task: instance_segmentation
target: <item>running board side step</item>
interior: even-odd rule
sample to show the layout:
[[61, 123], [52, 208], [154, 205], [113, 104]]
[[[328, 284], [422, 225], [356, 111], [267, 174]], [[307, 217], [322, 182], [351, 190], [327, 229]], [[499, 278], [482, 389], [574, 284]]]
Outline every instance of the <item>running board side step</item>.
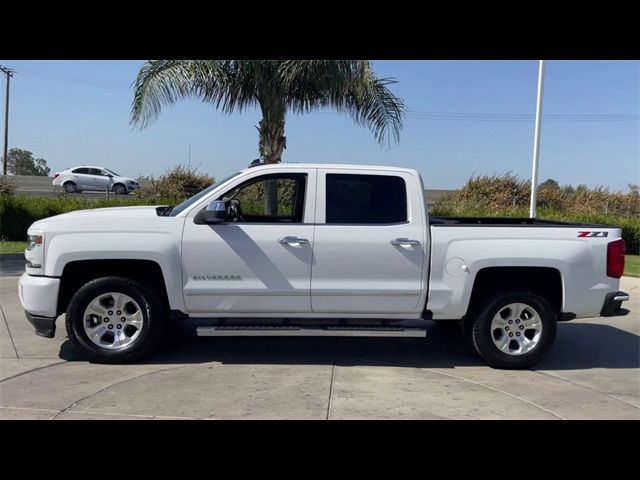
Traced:
[[304, 326], [257, 325], [255, 326], [203, 326], [197, 327], [197, 336], [289, 336], [312, 337], [324, 336], [333, 337], [401, 337], [426, 338], [426, 328], [420, 327], [371, 326], [324, 326], [320, 327]]

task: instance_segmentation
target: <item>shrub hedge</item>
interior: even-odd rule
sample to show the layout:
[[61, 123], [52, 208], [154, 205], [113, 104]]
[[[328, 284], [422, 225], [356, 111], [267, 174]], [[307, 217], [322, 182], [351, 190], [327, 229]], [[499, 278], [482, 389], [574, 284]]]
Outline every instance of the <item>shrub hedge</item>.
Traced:
[[[546, 187], [538, 189], [537, 218], [545, 219], [599, 224], [622, 228], [622, 234], [628, 254], [640, 254], [640, 196], [637, 188], [631, 188], [628, 193], [612, 192], [602, 186], [591, 189], [584, 187], [574, 189]], [[432, 215], [448, 216], [528, 217], [530, 186], [528, 181], [508, 173], [504, 175], [484, 176], [472, 176], [462, 189], [441, 198], [434, 206]]]
[[113, 196], [109, 199], [89, 199], [69, 196], [62, 194], [60, 196], [52, 198], [19, 197], [10, 195], [0, 195], [0, 238], [6, 240], [27, 240], [27, 228], [34, 222], [41, 219], [75, 210], [122, 206], [175, 204], [182, 200], [159, 201], [155, 199], [145, 200], [133, 197], [119, 197]]
[[[583, 189], [572, 192], [556, 189], [539, 189], [539, 206], [537, 212], [539, 218], [607, 225], [622, 228], [622, 235], [626, 243], [627, 253], [640, 255], [640, 201], [637, 190], [626, 193], [611, 192], [603, 188]], [[26, 231], [31, 224], [40, 219], [75, 210], [119, 206], [178, 204], [187, 196], [184, 190], [172, 198], [163, 198], [157, 194], [144, 198], [137, 197], [113, 197], [97, 200], [62, 195], [52, 198], [15, 197], [10, 193], [10, 186], [5, 193], [0, 192], [0, 238], [8, 240], [26, 240]], [[441, 198], [433, 208], [432, 215], [451, 216], [483, 216], [528, 217], [528, 188], [524, 186], [525, 182], [510, 174], [497, 177], [474, 177], [459, 191]], [[190, 184], [192, 179], [190, 175], [185, 176]], [[203, 183], [209, 183], [208, 179], [202, 179]]]
[[143, 199], [157, 201], [158, 199], [171, 198], [187, 198], [197, 193], [215, 183], [215, 179], [207, 174], [198, 172], [196, 170], [184, 165], [178, 165], [167, 171], [157, 179], [152, 179], [150, 183], [142, 187], [136, 192], [136, 196]]

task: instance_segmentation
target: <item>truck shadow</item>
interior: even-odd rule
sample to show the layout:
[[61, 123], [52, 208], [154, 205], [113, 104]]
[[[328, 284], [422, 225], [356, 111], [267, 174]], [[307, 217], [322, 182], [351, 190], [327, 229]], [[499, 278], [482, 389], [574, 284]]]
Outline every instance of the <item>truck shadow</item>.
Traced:
[[[138, 363], [145, 364], [194, 364], [212, 362], [232, 364], [269, 364], [367, 366], [387, 366], [413, 368], [450, 368], [486, 365], [457, 329], [433, 326], [428, 332], [427, 339], [292, 337], [196, 337], [195, 326], [188, 320], [174, 326], [164, 343], [154, 354]], [[555, 345], [547, 357], [532, 370], [580, 370], [596, 368], [640, 368], [640, 336], [608, 325], [577, 323], [564, 323], [559, 325]], [[71, 361], [86, 361], [67, 339], [61, 346], [59, 358]]]

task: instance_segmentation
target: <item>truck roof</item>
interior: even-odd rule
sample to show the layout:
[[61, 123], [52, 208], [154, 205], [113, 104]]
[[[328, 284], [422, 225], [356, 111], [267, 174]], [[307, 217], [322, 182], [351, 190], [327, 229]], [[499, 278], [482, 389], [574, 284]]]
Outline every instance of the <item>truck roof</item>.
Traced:
[[243, 171], [268, 168], [322, 168], [360, 170], [376, 171], [381, 170], [389, 170], [408, 173], [418, 175], [418, 172], [414, 169], [394, 166], [374, 165], [366, 165], [336, 164], [298, 163], [292, 162], [290, 163], [266, 164], [261, 164], [251, 167], [246, 167]]

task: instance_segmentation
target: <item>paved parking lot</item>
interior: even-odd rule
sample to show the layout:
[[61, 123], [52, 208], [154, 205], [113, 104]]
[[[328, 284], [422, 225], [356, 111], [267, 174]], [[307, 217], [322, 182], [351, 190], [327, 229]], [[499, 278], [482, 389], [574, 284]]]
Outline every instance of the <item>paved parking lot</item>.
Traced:
[[433, 326], [426, 339], [324, 338], [198, 338], [190, 321], [176, 325], [162, 350], [140, 363], [119, 366], [90, 364], [67, 342], [63, 318], [58, 318], [56, 339], [37, 338], [22, 312], [16, 292], [19, 268], [6, 268], [0, 282], [0, 419], [449, 419], [640, 419], [640, 279], [623, 278], [622, 289], [632, 294], [628, 317], [586, 319], [560, 324], [556, 344], [550, 355], [532, 371], [504, 371], [488, 368], [463, 341], [458, 332]]

